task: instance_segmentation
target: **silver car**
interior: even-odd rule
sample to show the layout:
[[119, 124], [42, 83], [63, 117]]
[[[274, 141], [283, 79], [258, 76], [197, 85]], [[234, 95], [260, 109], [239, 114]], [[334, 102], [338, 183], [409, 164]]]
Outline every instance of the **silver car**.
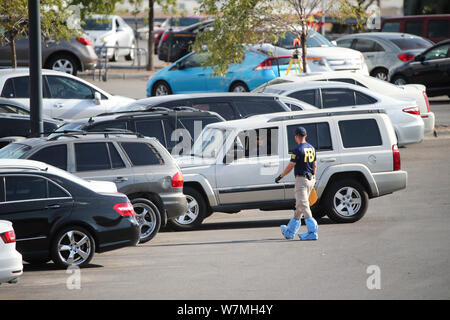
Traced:
[[387, 33], [389, 32], [377, 33], [363, 33], [347, 35], [336, 40], [337, 45], [340, 47], [350, 48], [359, 51], [363, 54], [370, 75], [387, 81], [390, 70], [412, 59], [416, 55], [433, 45], [431, 41], [418, 36], [402, 33]]

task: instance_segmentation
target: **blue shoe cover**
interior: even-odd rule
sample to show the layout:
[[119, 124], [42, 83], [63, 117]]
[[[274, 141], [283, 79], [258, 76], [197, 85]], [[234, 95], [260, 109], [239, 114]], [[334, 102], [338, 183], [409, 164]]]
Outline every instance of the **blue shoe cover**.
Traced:
[[283, 236], [287, 239], [293, 239], [295, 234], [299, 231], [301, 224], [301, 220], [298, 220], [294, 218], [292, 218], [289, 222], [287, 226], [285, 225], [280, 226]]
[[298, 235], [301, 240], [317, 240], [318, 238], [317, 229], [318, 231], [318, 225], [315, 219], [313, 218], [305, 218], [305, 223], [307, 227], [308, 232], [299, 234]]

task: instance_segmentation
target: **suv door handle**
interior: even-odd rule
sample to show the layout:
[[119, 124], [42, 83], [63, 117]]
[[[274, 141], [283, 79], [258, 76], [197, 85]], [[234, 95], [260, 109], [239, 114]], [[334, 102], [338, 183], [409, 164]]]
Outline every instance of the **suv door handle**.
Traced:
[[113, 181], [116, 182], [123, 182], [128, 181], [128, 178], [124, 177], [118, 177]]
[[57, 204], [54, 204], [46, 206], [46, 209], [56, 209], [61, 208], [61, 205]]
[[63, 104], [61, 103], [55, 103], [53, 106], [56, 108], [62, 108], [63, 106]]
[[320, 162], [335, 162], [336, 160], [336, 158], [323, 158], [325, 159], [320, 159]]

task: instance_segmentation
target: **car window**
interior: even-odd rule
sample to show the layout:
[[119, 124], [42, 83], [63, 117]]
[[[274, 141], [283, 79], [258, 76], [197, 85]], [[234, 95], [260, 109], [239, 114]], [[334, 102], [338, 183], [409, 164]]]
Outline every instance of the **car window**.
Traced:
[[331, 78], [327, 80], [331, 81], [335, 81], [347, 83], [351, 84], [355, 84], [357, 82], [353, 79], [347, 78]]
[[425, 60], [433, 60], [446, 58], [447, 56], [450, 45], [450, 44], [446, 44], [439, 46], [429, 51], [425, 54]]
[[6, 196], [6, 201], [17, 201], [32, 200], [43, 199], [47, 198], [47, 180], [43, 178], [34, 176], [5, 176]]
[[202, 110], [215, 112], [222, 116], [225, 120], [232, 120], [236, 118], [235, 115], [233, 108], [229, 103], [223, 102], [201, 103], [196, 103], [194, 102], [193, 106], [194, 108]]
[[343, 40], [338, 40], [336, 41], [338, 46], [341, 47], [347, 48], [351, 48], [353, 40], [354, 39], [341, 39]]
[[302, 90], [294, 92], [288, 95], [290, 97], [300, 100], [317, 107], [320, 107], [319, 101], [316, 98], [316, 91], [317, 90], [314, 89], [310, 90]]
[[108, 147], [109, 153], [111, 160], [111, 165], [113, 169], [122, 168], [126, 167], [119, 153], [113, 143], [109, 142], [108, 143]]
[[76, 171], [80, 172], [84, 171], [103, 170], [111, 169], [111, 165], [110, 160], [108, 155], [108, 151], [106, 143], [100, 142], [98, 143], [75, 143], [75, 151]]
[[82, 99], [82, 100], [94, 98], [94, 90], [90, 87], [80, 82], [73, 79], [67, 77], [55, 76], [47, 76], [47, 79], [49, 87], [51, 98], [66, 99]]
[[355, 105], [355, 100], [354, 91], [349, 89], [341, 88], [332, 88], [328, 89], [322, 89], [322, 94], [323, 108], [330, 108], [347, 106], [351, 106]]
[[90, 127], [89, 126], [89, 131], [102, 131], [106, 129], [122, 129], [126, 130], [127, 129], [127, 125], [126, 121], [114, 121], [110, 122], [104, 122], [97, 124], [95, 124]]
[[67, 148], [66, 144], [61, 144], [59, 145], [55, 145], [43, 148], [32, 155], [27, 159], [43, 162], [59, 168], [63, 170], [67, 170]]
[[124, 150], [128, 156], [131, 162], [134, 166], [157, 165], [163, 164], [163, 160], [155, 148], [150, 145], [146, 143], [132, 142], [122, 142], [121, 145]]
[[419, 21], [406, 21], [405, 24], [405, 33], [412, 34], [420, 36], [422, 36], [423, 32], [423, 21], [421, 20], [417, 20]]
[[25, 110], [9, 104], [0, 104], [0, 113], [7, 113], [23, 115], [29, 115], [29, 112]]
[[278, 153], [278, 127], [272, 128], [264, 128], [251, 130], [247, 130], [239, 133], [236, 139], [240, 140], [235, 142], [238, 145], [242, 145], [244, 152], [244, 156], [247, 158], [268, 156], [277, 155]]
[[392, 43], [402, 50], [423, 49], [431, 47], [433, 44], [426, 40], [422, 38], [416, 37], [408, 37], [406, 38], [399, 38], [389, 39]]
[[162, 125], [162, 124], [161, 120], [157, 119], [153, 120], [144, 120], [136, 121], [135, 123], [137, 132], [143, 134], [144, 136], [157, 138], [160, 143], [164, 145], [166, 145], [166, 139]]
[[71, 195], [69, 194], [64, 190], [60, 187], [55, 184], [55, 183], [49, 181], [47, 182], [48, 188], [48, 197], [51, 198], [60, 198], [71, 197]]
[[326, 151], [333, 150], [332, 142], [331, 138], [330, 129], [328, 122], [319, 122], [321, 123], [296, 124], [287, 126], [288, 152], [292, 153], [297, 146], [295, 139], [295, 131], [298, 126], [304, 127], [307, 131], [307, 136], [306, 140], [318, 151]]
[[358, 105], [373, 104], [377, 102], [377, 100], [363, 93], [356, 91], [355, 90], [356, 105]]
[[182, 64], [184, 68], [185, 69], [199, 67], [201, 67], [202, 58], [205, 56], [202, 54], [197, 54], [195, 53], [186, 58], [187, 59], [182, 60]]
[[372, 146], [377, 146], [382, 145], [382, 141], [378, 125], [375, 119], [361, 119], [357, 120], [345, 120], [339, 121], [339, 128], [341, 135], [343, 144], [345, 148], [365, 147]]
[[275, 112], [282, 112], [286, 110], [279, 104], [273, 100], [253, 101], [251, 100], [243, 101], [235, 101], [235, 104], [242, 117], [248, 117], [252, 115], [272, 113]]
[[399, 32], [400, 30], [400, 22], [387, 22], [383, 24], [381, 31], [384, 32]]
[[197, 137], [198, 137], [205, 126], [211, 123], [214, 123], [219, 121], [220, 120], [215, 117], [198, 117], [194, 118], [182, 118], [178, 120], [179, 122], [178, 129], [183, 128], [181, 129], [186, 129], [189, 133], [193, 143]]
[[429, 20], [428, 25], [428, 38], [450, 38], [450, 24], [449, 20]]
[[372, 52], [376, 51], [375, 48], [375, 43], [376, 42], [371, 40], [358, 38], [355, 43], [354, 45], [354, 49], [359, 51], [362, 52]]
[[17, 159], [21, 158], [24, 154], [30, 150], [31, 150], [31, 147], [27, 145], [18, 143], [12, 143], [0, 149], [0, 159]]
[[7, 79], [3, 88], [1, 95], [1, 97], [8, 98], [14, 98], [15, 96], [14, 92], [13, 79], [9, 78], [11, 79]]

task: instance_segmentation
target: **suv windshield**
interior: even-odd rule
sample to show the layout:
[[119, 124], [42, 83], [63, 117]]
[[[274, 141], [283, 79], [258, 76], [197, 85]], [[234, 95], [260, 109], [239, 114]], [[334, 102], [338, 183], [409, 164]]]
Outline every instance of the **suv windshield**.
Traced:
[[17, 143], [13, 143], [8, 145], [1, 149], [0, 150], [0, 158], [3, 159], [18, 159], [25, 153], [31, 149], [31, 147], [27, 145]]
[[196, 141], [191, 149], [191, 156], [196, 156], [206, 158], [215, 158], [220, 150], [224, 144], [228, 136], [231, 131], [223, 129], [213, 128], [205, 128], [200, 135]]

